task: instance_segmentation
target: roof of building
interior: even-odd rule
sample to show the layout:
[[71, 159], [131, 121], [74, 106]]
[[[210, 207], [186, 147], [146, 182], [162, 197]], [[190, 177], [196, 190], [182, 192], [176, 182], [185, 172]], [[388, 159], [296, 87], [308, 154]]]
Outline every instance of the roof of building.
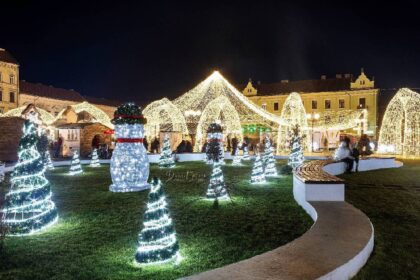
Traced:
[[21, 80], [20, 83], [20, 92], [26, 94], [27, 94], [54, 99], [66, 100], [71, 101], [81, 102], [85, 101], [81, 94], [76, 91], [72, 90], [64, 89], [46, 85], [38, 83], [32, 83]]
[[18, 62], [9, 52], [4, 49], [0, 48], [0, 61], [8, 63], [18, 64]]
[[333, 91], [350, 90], [350, 84], [352, 81], [351, 77], [336, 78], [313, 80], [287, 81], [279, 82], [275, 83], [263, 84], [257, 83], [252, 85], [257, 89], [257, 95], [267, 95], [288, 94], [291, 92], [324, 92]]
[[92, 104], [103, 105], [107, 106], [116, 107], [120, 106], [124, 102], [116, 100], [112, 100], [103, 98], [92, 97], [88, 96], [83, 96], [87, 102], [91, 103]]

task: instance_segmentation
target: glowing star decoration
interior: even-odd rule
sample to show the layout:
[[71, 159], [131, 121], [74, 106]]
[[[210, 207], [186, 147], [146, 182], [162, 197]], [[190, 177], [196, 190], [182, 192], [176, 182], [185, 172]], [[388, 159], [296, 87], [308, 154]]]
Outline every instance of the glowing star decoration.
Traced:
[[264, 173], [266, 177], [274, 176], [278, 175], [276, 167], [276, 161], [274, 157], [273, 150], [270, 140], [268, 136], [266, 136], [265, 140], [263, 160], [264, 164]]
[[9, 230], [9, 235], [19, 236], [32, 234], [46, 228], [55, 223], [58, 219], [58, 215], [57, 210], [52, 198], [49, 182], [44, 176], [45, 170], [45, 166], [39, 153], [36, 148], [38, 138], [36, 125], [28, 118], [23, 125], [23, 135], [20, 141], [19, 146], [18, 155], [19, 159], [14, 168], [11, 179], [11, 188], [5, 197], [5, 208], [2, 210], [5, 223]]
[[215, 200], [224, 200], [229, 199], [229, 198], [224, 181], [224, 178], [223, 173], [221, 167], [221, 163], [218, 161], [214, 161], [213, 164], [212, 175], [211, 173], [210, 181], [208, 186], [206, 195], [206, 199]]
[[48, 170], [53, 170], [55, 169], [49, 152], [48, 149], [45, 153], [45, 158], [44, 156], [45, 161], [44, 163]]
[[[240, 124], [251, 124], [258, 123], [263, 124], [272, 128], [277, 128], [279, 124], [287, 125], [280, 117], [270, 113], [256, 105], [235, 88], [216, 70], [212, 75], [192, 89], [173, 101], [174, 105], [182, 112], [185, 112], [186, 123], [192, 127], [192, 132], [196, 131], [196, 144], [194, 147], [195, 151], [200, 151], [203, 143], [204, 131], [209, 124], [218, 120], [222, 122], [224, 126], [226, 135], [227, 133], [237, 134], [238, 138], [242, 140], [242, 132]], [[194, 114], [190, 112], [202, 112], [199, 114]]]
[[149, 163], [146, 150], [143, 144], [144, 134], [144, 125], [147, 121], [143, 116], [140, 108], [133, 103], [127, 103], [122, 105], [116, 110], [112, 121], [115, 125], [115, 135], [117, 139], [117, 143], [111, 159], [111, 165], [110, 167], [113, 184], [108, 188], [113, 192], [127, 192], [140, 191], [151, 187], [147, 182], [149, 175]]
[[97, 151], [97, 149], [95, 148], [92, 153], [91, 161], [90, 163], [90, 167], [99, 167], [100, 165], [99, 159]]
[[73, 154], [72, 160], [71, 161], [71, 165], [69, 171], [69, 175], [75, 175], [83, 173], [83, 169], [82, 169], [78, 153], [76, 152], [78, 151], [74, 151]]
[[302, 136], [300, 136], [300, 132], [299, 125], [295, 125], [295, 126], [292, 131], [290, 138], [291, 148], [290, 155], [289, 153], [288, 165], [292, 167], [293, 168], [295, 168], [303, 163], [304, 159], [302, 145], [301, 147]]
[[232, 165], [237, 166], [243, 165], [241, 163], [242, 156], [240, 156], [239, 151], [239, 147], [237, 147], [235, 151], [234, 157], [232, 163]]
[[400, 155], [404, 157], [420, 157], [420, 94], [407, 88], [402, 88], [395, 95], [387, 106], [383, 119], [379, 135], [378, 148], [378, 152], [383, 153], [388, 153]]
[[163, 146], [160, 157], [159, 162], [159, 167], [164, 168], [171, 168], [175, 166], [175, 162], [172, 154], [171, 147], [169, 139], [169, 137], [166, 133], [164, 140]]
[[266, 181], [264, 172], [263, 167], [263, 163], [260, 155], [259, 152], [256, 156], [254, 164], [252, 170], [250, 182], [252, 184], [256, 184], [265, 183]]
[[145, 131], [146, 135], [150, 140], [154, 138], [159, 136], [160, 131], [166, 131], [179, 132], [184, 135], [188, 135], [189, 131], [186, 123], [185, 118], [181, 111], [169, 100], [166, 98], [161, 99], [150, 103], [143, 111], [143, 115], [148, 121], [145, 125]]
[[179, 263], [181, 256], [179, 252], [179, 247], [172, 221], [161, 182], [155, 177], [152, 182], [150, 192], [148, 198], [147, 209], [144, 214], [143, 223], [143, 228], [139, 234], [137, 251], [135, 257], [135, 261], [140, 265], [156, 265], [171, 262]]

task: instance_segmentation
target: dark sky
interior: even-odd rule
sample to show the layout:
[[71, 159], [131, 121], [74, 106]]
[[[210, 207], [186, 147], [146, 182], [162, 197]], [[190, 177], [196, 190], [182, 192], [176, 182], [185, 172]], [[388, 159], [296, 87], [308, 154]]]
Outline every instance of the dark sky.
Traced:
[[174, 98], [192, 87], [216, 69], [234, 83], [245, 83], [249, 77], [264, 82], [274, 82], [284, 79], [317, 79], [322, 74], [349, 73], [358, 74], [362, 66], [369, 77], [374, 75], [378, 86], [388, 88], [405, 86], [420, 87], [420, 36], [419, 5], [414, 1], [399, 1], [388, 4], [383, 1], [372, 3], [349, 1], [336, 1], [330, 4], [320, 1], [310, 4], [293, 1], [288, 2], [276, 1], [271, 4], [266, 1], [237, 1], [230, 4], [213, 1], [196, 1], [192, 4], [178, 1], [159, 2], [155, 1], [115, 1], [111, 4], [86, 2], [64, 4], [60, 1], [38, 4], [21, 1], [8, 1], [1, 4], [0, 46], [10, 51], [20, 61], [21, 79], [67, 88], [72, 88], [86, 95], [146, 103], [162, 97]]

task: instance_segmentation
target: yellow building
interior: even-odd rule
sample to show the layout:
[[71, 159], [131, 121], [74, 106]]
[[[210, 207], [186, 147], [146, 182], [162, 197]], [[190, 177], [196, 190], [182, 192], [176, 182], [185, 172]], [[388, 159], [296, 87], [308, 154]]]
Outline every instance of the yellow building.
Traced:
[[18, 107], [19, 79], [19, 65], [16, 59], [8, 52], [4, 49], [0, 48], [0, 114], [14, 108]]
[[[348, 74], [337, 74], [335, 78], [327, 78], [323, 76], [318, 80], [310, 80], [294, 81], [282, 80], [281, 82], [268, 84], [254, 83], [250, 80], [242, 91], [244, 95], [258, 105], [270, 112], [275, 114], [280, 115], [287, 96], [292, 92], [298, 92], [301, 96], [306, 113], [318, 114], [322, 117], [324, 115], [347, 110], [351, 110], [366, 109], [367, 115], [366, 114], [367, 124], [363, 125], [364, 129], [358, 128], [354, 128], [345, 132], [351, 134], [356, 134], [365, 133], [372, 137], [376, 137], [377, 129], [377, 99], [379, 91], [374, 85], [374, 81], [367, 77], [362, 69], [360, 75], [354, 80], [352, 75]], [[314, 126], [318, 125], [314, 120]]]

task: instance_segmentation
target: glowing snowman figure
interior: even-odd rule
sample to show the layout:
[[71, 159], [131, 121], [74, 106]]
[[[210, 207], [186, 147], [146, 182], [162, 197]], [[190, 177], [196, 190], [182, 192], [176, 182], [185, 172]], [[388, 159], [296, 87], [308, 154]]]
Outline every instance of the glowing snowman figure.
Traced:
[[[147, 182], [149, 175], [149, 163], [146, 150], [143, 144], [144, 134], [144, 123], [137, 123], [131, 120], [143, 119], [142, 114], [138, 114], [139, 108], [131, 102], [123, 105], [117, 109], [114, 119], [115, 127], [115, 135], [117, 139], [117, 144], [112, 156], [110, 169], [113, 183], [109, 188], [111, 192], [131, 192], [144, 190], [149, 188], [150, 186]], [[122, 114], [117, 112], [123, 106], [127, 107], [134, 106], [137, 108], [137, 114]], [[124, 119], [129, 121], [124, 123]]]

